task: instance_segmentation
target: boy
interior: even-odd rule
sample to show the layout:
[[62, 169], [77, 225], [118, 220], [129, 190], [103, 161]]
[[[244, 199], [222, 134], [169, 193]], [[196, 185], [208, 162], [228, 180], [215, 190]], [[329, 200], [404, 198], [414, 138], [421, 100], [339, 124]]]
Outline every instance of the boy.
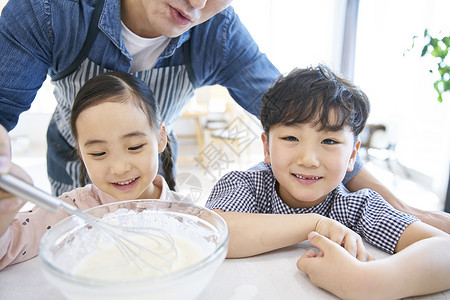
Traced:
[[[365, 299], [369, 297], [394, 298], [433, 292], [450, 288], [450, 239], [449, 235], [393, 208], [378, 193], [365, 189], [351, 194], [341, 183], [347, 171], [352, 171], [360, 142], [357, 135], [362, 131], [369, 112], [369, 103], [366, 95], [351, 83], [337, 76], [324, 66], [295, 70], [285, 77], [281, 77], [263, 98], [260, 117], [263, 128], [264, 162], [244, 172], [232, 172], [224, 176], [213, 189], [206, 205], [217, 212], [227, 221], [230, 231], [229, 257], [240, 257], [254, 255], [300, 242], [307, 239], [308, 235], [312, 244], [322, 250], [318, 255], [310, 249], [298, 262], [298, 267], [309, 275], [313, 283], [328, 290], [340, 297]], [[352, 230], [363, 237], [369, 243], [391, 254], [396, 253], [408, 247], [408, 250], [380, 261], [373, 261], [365, 249], [360, 239]], [[321, 235], [326, 236], [337, 244], [331, 243]]]

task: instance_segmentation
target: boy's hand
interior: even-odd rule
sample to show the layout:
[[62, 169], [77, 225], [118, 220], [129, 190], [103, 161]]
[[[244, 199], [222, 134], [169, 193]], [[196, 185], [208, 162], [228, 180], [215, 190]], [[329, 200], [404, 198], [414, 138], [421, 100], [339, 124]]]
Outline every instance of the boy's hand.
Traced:
[[299, 270], [307, 274], [314, 285], [329, 291], [341, 298], [353, 298], [361, 292], [362, 285], [358, 284], [358, 280], [363, 273], [361, 269], [363, 265], [340, 246], [327, 238], [315, 232], [311, 232], [308, 236], [308, 239], [312, 245], [320, 250], [319, 254], [310, 248], [297, 262], [297, 266]]
[[369, 261], [373, 260], [373, 256], [368, 252], [364, 245], [361, 237], [356, 233], [349, 228], [340, 223], [336, 221], [326, 217], [322, 217], [318, 222], [315, 229], [316, 232], [328, 238], [332, 241], [346, 249], [351, 255], [361, 261]]

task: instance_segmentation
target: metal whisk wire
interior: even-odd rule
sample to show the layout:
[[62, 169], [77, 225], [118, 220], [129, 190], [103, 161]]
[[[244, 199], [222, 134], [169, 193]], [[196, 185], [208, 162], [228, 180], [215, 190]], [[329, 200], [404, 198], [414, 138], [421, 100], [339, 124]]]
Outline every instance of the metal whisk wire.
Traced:
[[[92, 222], [87, 223], [102, 231], [106, 236], [112, 240], [122, 255], [125, 257], [137, 267], [142, 270], [149, 268], [165, 273], [169, 270], [174, 260], [177, 258], [178, 254], [175, 242], [170, 234], [163, 230], [159, 229], [143, 227], [132, 227], [118, 226], [94, 217], [92, 217]], [[148, 242], [142, 241], [141, 243], [137, 242], [131, 238], [125, 236], [131, 233], [131, 237], [136, 236], [147, 239], [154, 244], [156, 249], [160, 249], [161, 251], [152, 250], [152, 248], [144, 245], [148, 245]], [[152, 257], [152, 262], [159, 261], [165, 263], [165, 267], [161, 267], [154, 263], [153, 264], [148, 261], [147, 257]]]

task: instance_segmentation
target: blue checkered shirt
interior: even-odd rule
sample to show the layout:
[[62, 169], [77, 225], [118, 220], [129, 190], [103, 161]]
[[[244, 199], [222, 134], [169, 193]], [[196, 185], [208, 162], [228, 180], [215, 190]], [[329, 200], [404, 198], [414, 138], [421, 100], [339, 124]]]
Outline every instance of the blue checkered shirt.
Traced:
[[418, 220], [415, 216], [408, 215], [395, 209], [376, 192], [368, 189], [364, 189], [351, 194], [342, 183], [328, 195], [325, 201], [311, 208], [291, 208], [281, 200], [275, 189], [276, 180], [269, 165], [262, 162], [246, 171], [233, 171], [222, 177], [214, 187], [206, 204], [209, 209], [219, 209], [225, 211], [234, 211], [250, 213], [279, 214], [293, 214], [316, 213], [333, 219], [350, 228], [371, 244], [384, 251], [392, 254], [401, 235], [408, 225]]

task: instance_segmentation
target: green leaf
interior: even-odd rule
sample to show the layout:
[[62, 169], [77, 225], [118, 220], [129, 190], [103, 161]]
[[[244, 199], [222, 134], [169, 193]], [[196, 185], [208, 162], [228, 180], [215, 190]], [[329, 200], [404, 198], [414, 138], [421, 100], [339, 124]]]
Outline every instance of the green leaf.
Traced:
[[[440, 59], [435, 66], [435, 68], [430, 68], [428, 72], [433, 73], [436, 68], [439, 72], [441, 79], [434, 81], [434, 89], [437, 91], [438, 95], [437, 99], [439, 102], [443, 102], [442, 93], [450, 91], [450, 68], [444, 61], [448, 54], [448, 49], [450, 46], [450, 35], [439, 39], [432, 36], [428, 30], [429, 29], [425, 29], [423, 36], [425, 40], [423, 46], [422, 51], [420, 56], [423, 57], [428, 54], [432, 56]], [[413, 43], [412, 47], [416, 46], [415, 45], [415, 40], [417, 36], [413, 36]]]
[[441, 58], [442, 60], [446, 57], [447, 53], [447, 51], [444, 51], [441, 47], [437, 46], [437, 48], [436, 46], [432, 52], [431, 50], [431, 55], [435, 57]]
[[422, 50], [421, 57], [425, 56], [425, 55], [428, 51], [428, 45], [425, 45]]
[[438, 45], [439, 40], [435, 38], [433, 38], [430, 36], [431, 38], [429, 43], [435, 48], [439, 46]]
[[450, 36], [446, 36], [448, 37], [444, 37], [442, 40], [442, 42], [448, 47], [446, 48], [450, 47]]
[[439, 84], [441, 81], [439, 80], [435, 82], [434, 85], [435, 90], [438, 92], [438, 99], [436, 99], [440, 102], [444, 101], [442, 99], [442, 94], [439, 88]]
[[442, 78], [443, 77], [444, 77], [445, 74], [450, 74], [450, 67], [448, 66], [442, 66], [444, 67], [439, 67], [438, 70]]
[[444, 79], [443, 91], [446, 92], [450, 90], [450, 80], [446, 80], [446, 82]]

